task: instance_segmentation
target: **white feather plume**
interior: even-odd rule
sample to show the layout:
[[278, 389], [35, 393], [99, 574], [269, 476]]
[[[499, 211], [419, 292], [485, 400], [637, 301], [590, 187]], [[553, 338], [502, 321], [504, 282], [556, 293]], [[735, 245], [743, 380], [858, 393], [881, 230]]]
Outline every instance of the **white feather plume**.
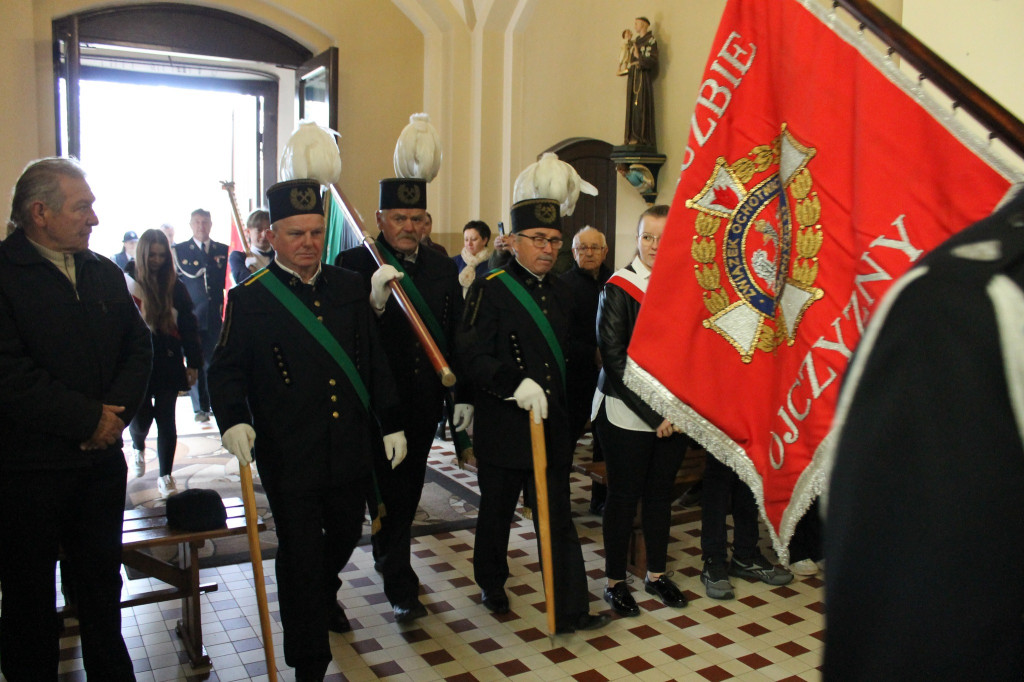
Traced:
[[341, 137], [337, 132], [321, 126], [312, 121], [301, 120], [286, 144], [279, 163], [279, 177], [280, 181], [307, 178], [319, 180], [322, 185], [332, 185], [340, 180], [342, 164], [339, 147], [334, 137]]
[[563, 216], [573, 215], [580, 192], [593, 196], [598, 194], [597, 188], [581, 178], [577, 171], [569, 164], [558, 159], [555, 153], [545, 152], [539, 160], [526, 168], [518, 177], [515, 183], [513, 195], [513, 203], [528, 199], [545, 198], [560, 202], [560, 211]]
[[410, 123], [402, 130], [396, 145], [394, 155], [394, 169], [397, 177], [406, 178], [419, 178], [430, 182], [437, 176], [442, 157], [439, 134], [429, 121], [429, 115], [425, 113], [418, 113], [410, 116]]

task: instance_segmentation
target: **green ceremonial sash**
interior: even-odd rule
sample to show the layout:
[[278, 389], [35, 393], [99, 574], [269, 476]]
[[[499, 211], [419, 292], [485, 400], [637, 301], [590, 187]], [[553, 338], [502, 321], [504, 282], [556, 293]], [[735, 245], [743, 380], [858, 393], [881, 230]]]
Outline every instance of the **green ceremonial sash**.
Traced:
[[434, 339], [445, 351], [449, 350], [447, 340], [439, 322], [403, 266], [387, 248], [382, 247], [377, 250], [386, 261], [404, 275], [400, 283], [422, 319], [432, 334]]
[[[307, 307], [274, 275], [266, 276], [269, 272], [268, 268], [262, 268], [244, 282], [245, 287], [258, 282], [279, 301], [331, 356], [346, 375], [357, 394], [366, 412], [370, 414], [369, 394], [365, 385], [348, 355], [333, 336]], [[381, 529], [381, 518], [387, 514], [379, 488], [376, 473], [371, 469], [375, 500], [377, 504], [377, 516], [371, 520], [371, 534], [375, 534]]]
[[258, 282], [279, 301], [331, 356], [346, 375], [359, 398], [365, 410], [370, 413], [369, 394], [367, 389], [350, 358], [338, 342], [309, 309], [275, 276], [264, 277], [270, 272], [267, 268], [263, 268], [245, 281], [245, 287]]
[[506, 287], [523, 306], [530, 315], [547, 342], [551, 351], [554, 356], [560, 371], [563, 389], [566, 385], [566, 371], [564, 355], [550, 323], [525, 287], [504, 270], [497, 270], [489, 274], [486, 278], [487, 280], [496, 279], [505, 285]]

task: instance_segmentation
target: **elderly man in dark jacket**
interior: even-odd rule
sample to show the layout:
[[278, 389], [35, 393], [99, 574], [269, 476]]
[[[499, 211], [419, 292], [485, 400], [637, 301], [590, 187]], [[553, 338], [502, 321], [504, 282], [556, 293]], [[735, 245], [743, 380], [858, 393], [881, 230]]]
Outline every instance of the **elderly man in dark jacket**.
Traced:
[[[386, 285], [390, 279], [400, 278], [421, 317], [458, 377], [458, 355], [452, 353], [455, 334], [462, 314], [463, 296], [454, 262], [430, 248], [421, 248], [420, 236], [426, 219], [426, 181], [414, 178], [382, 179], [376, 220], [381, 232], [375, 242], [386, 264], [379, 269], [367, 249], [361, 246], [340, 253], [335, 264], [358, 272], [363, 278], [378, 319], [382, 345], [398, 387], [403, 426], [408, 442], [408, 457], [400, 467], [384, 472], [379, 483], [387, 511], [381, 532], [373, 537], [373, 554], [397, 623], [408, 623], [428, 613], [419, 599], [419, 579], [411, 565], [411, 529], [423, 488], [427, 461], [444, 405], [446, 391], [410, 325]], [[462, 380], [455, 388], [457, 395], [453, 411], [453, 429], [464, 430], [472, 418], [472, 408], [468, 402]]]
[[90, 679], [134, 680], [133, 667], [120, 631], [121, 538], [127, 471], [120, 434], [144, 397], [152, 355], [149, 332], [127, 290], [123, 273], [114, 263], [88, 250], [89, 235], [98, 221], [92, 207], [94, 198], [80, 166], [74, 160], [51, 158], [29, 164], [15, 186], [10, 225], [15, 229], [0, 247], [0, 443], [0, 583], [3, 587], [3, 610], [0, 616], [0, 666], [9, 682], [56, 680], [60, 652], [55, 614], [54, 572], [59, 546], [64, 552], [79, 616], [84, 667]]
[[[567, 370], [567, 385], [571, 428], [576, 438], [582, 436], [589, 420], [599, 373], [602, 363], [595, 334], [598, 300], [605, 283], [612, 273], [605, 263], [608, 251], [605, 234], [587, 225], [573, 236], [572, 251], [575, 263], [570, 270], [560, 275], [559, 279], [567, 284], [573, 296], [572, 344], [569, 350], [571, 360]], [[606, 486], [594, 482], [592, 487], [590, 509], [593, 514], [602, 514], [607, 493]], [[604, 461], [603, 451], [595, 433], [593, 441], [593, 461]]]
[[561, 241], [558, 201], [533, 199], [516, 203], [511, 210], [514, 259], [505, 270], [473, 282], [468, 294], [458, 345], [467, 376], [475, 388], [477, 424], [474, 443], [481, 497], [473, 559], [475, 579], [482, 590], [482, 603], [494, 613], [507, 613], [510, 605], [503, 586], [510, 575], [507, 556], [510, 527], [520, 493], [525, 487], [531, 500], [536, 501], [529, 420], [531, 411], [536, 419], [543, 418], [547, 455], [547, 485], [554, 568], [553, 573], [556, 626], [559, 633], [593, 629], [605, 625], [608, 616], [589, 614], [589, 594], [579, 538], [570, 513], [569, 475], [575, 437], [570, 430], [565, 383], [565, 359], [573, 298], [564, 283], [550, 275]]
[[275, 184], [267, 190], [275, 261], [230, 291], [225, 326], [209, 370], [210, 392], [223, 444], [241, 462], [248, 463], [253, 448], [275, 523], [279, 546], [276, 567], [286, 663], [296, 668], [296, 682], [321, 681], [332, 658], [328, 632], [351, 629], [336, 600], [339, 569], [348, 561], [361, 536], [368, 496], [373, 492], [373, 455], [385, 454], [395, 467], [406, 454], [395, 390], [360, 276], [352, 272], [321, 263], [325, 229], [319, 181], [299, 179]]

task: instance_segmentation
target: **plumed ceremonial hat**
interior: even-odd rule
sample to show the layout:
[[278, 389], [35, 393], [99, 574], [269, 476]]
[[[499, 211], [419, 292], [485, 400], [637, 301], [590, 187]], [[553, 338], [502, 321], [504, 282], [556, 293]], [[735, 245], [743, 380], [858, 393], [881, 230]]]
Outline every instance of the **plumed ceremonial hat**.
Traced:
[[295, 179], [277, 183], [267, 189], [267, 202], [269, 210], [271, 223], [296, 215], [311, 214], [317, 213], [323, 216], [324, 212], [320, 181], [312, 179]]
[[426, 209], [427, 205], [426, 196], [427, 181], [419, 178], [389, 178], [380, 181], [379, 210], [398, 209]]
[[561, 230], [560, 209], [559, 202], [552, 199], [539, 198], [535, 199], [527, 199], [513, 204], [510, 210], [511, 228], [512, 234], [533, 228], [547, 228]]

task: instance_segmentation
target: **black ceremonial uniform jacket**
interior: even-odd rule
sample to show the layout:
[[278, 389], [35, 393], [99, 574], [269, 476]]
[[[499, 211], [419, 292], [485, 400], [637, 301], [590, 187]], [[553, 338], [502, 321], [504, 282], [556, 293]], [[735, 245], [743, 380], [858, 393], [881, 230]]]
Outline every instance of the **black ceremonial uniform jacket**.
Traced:
[[[382, 341], [407, 417], [419, 423], [436, 425], [441, 416], [445, 390], [430, 361], [401, 310], [395, 296], [390, 296], [379, 320]], [[375, 242], [380, 251], [388, 250], [402, 264], [433, 313], [446, 336], [447, 346], [439, 339], [434, 339], [457, 377], [456, 390], [459, 402], [468, 401], [455, 352], [455, 340], [463, 309], [462, 289], [455, 264], [451, 259], [430, 248], [419, 248], [415, 264], [408, 264], [384, 239], [379, 234]], [[372, 256], [363, 245], [338, 254], [335, 264], [356, 271], [362, 275], [365, 283], [364, 295], [369, 296], [370, 277], [379, 268]]]
[[[569, 466], [575, 438], [570, 432], [567, 408], [567, 398], [557, 362], [545, 338], [529, 313], [507, 287], [495, 277], [475, 279], [467, 294], [465, 314], [458, 341], [463, 370], [472, 383], [475, 399], [474, 451], [477, 458], [492, 465], [518, 469], [532, 469], [532, 449], [530, 435], [529, 414], [510, 399], [523, 378], [531, 378], [546, 391], [548, 404], [548, 417], [544, 425], [549, 466]], [[572, 309], [572, 295], [566, 284], [550, 273], [541, 281], [514, 260], [509, 262], [506, 271], [524, 286], [544, 313], [552, 328], [564, 354], [568, 354]]]
[[228, 245], [211, 240], [208, 254], [205, 254], [192, 238], [174, 245], [175, 259], [178, 269], [179, 277], [186, 287], [194, 305], [194, 312], [197, 318], [200, 332], [218, 328], [223, 311], [224, 301], [224, 292], [228, 262]]
[[1019, 680], [1024, 678], [1024, 514], [1024, 391], [1024, 332], [1021, 321], [1024, 304], [1024, 191], [1000, 211], [951, 237], [900, 279], [877, 308], [848, 368], [833, 427], [838, 431], [828, 492], [825, 543], [828, 571], [823, 679], [842, 681], [900, 681]]
[[212, 407], [222, 433], [238, 423], [251, 423], [256, 432], [255, 455], [264, 484], [289, 493], [316, 489], [370, 473], [373, 453], [380, 447], [380, 434], [401, 431], [394, 384], [386, 362], [363, 284], [357, 274], [325, 264], [313, 285], [306, 285], [273, 262], [262, 277], [277, 277], [316, 314], [352, 360], [370, 394], [370, 406], [377, 419], [367, 415], [345, 373], [325, 349], [255, 277], [230, 290], [224, 328], [208, 372]]
[[128, 292], [123, 272], [111, 261], [87, 250], [75, 255], [76, 285], [41, 255], [28, 240], [24, 230], [18, 229], [0, 244], [0, 468], [0, 476], [4, 470], [69, 469], [89, 466], [102, 456], [122, 457], [120, 441], [107, 449], [83, 452], [78, 446], [90, 438], [98, 425], [103, 404], [125, 406], [119, 417], [128, 424], [141, 402], [149, 377], [152, 354], [150, 334]]

